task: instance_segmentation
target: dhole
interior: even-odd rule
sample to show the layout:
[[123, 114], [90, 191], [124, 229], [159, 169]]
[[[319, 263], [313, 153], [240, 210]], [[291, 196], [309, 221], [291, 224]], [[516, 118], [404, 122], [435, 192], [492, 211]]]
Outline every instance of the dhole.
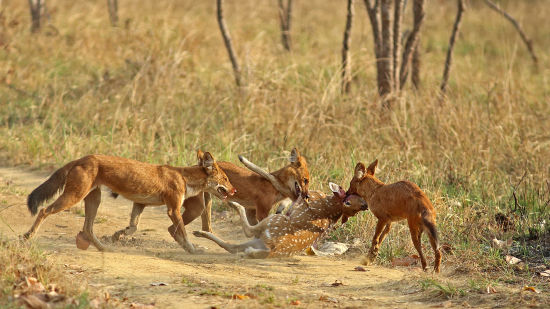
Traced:
[[325, 234], [328, 229], [343, 215], [349, 217], [354, 215], [361, 210], [367, 210], [367, 203], [358, 195], [349, 195], [338, 185], [330, 182], [329, 186], [334, 194], [329, 196], [319, 192], [313, 192], [308, 203], [299, 198], [289, 215], [277, 214], [271, 215], [252, 227], [247, 219], [244, 207], [231, 201], [229, 204], [238, 211], [246, 235], [255, 239], [242, 244], [229, 244], [209, 232], [201, 231], [194, 231], [194, 236], [207, 238], [213, 241], [226, 250], [232, 253], [245, 252], [248, 257], [259, 258], [288, 255], [305, 250]]
[[371, 247], [365, 263], [371, 263], [377, 255], [380, 245], [390, 230], [392, 222], [407, 219], [413, 243], [420, 257], [423, 270], [426, 270], [426, 261], [421, 248], [421, 235], [423, 231], [427, 233], [435, 255], [434, 270], [440, 272], [441, 254], [438, 244], [438, 234], [436, 228], [436, 214], [433, 206], [423, 191], [414, 183], [407, 181], [402, 181], [387, 185], [378, 180], [374, 175], [378, 160], [374, 160], [366, 170], [363, 163], [356, 164], [354, 176], [350, 183], [350, 187], [346, 194], [357, 194], [363, 197], [368, 204], [371, 211], [378, 219]]
[[209, 152], [203, 153], [199, 151], [202, 165], [187, 167], [174, 167], [166, 165], [155, 165], [124, 158], [102, 155], [89, 155], [69, 163], [59, 169], [47, 180], [33, 191], [28, 197], [28, 207], [32, 215], [36, 214], [39, 206], [58, 192], [64, 190], [62, 194], [48, 207], [40, 210], [38, 216], [30, 230], [23, 236], [28, 239], [34, 235], [45, 218], [50, 215], [69, 208], [84, 199], [85, 209], [84, 235], [98, 250], [102, 251], [106, 249], [96, 237], [93, 232], [93, 224], [101, 198], [100, 185], [109, 187], [113, 191], [140, 205], [167, 205], [167, 213], [175, 227], [172, 236], [184, 249], [191, 253], [195, 251], [194, 246], [188, 241], [180, 211], [184, 198], [206, 191], [224, 199], [234, 194], [235, 189]]
[[[254, 224], [268, 216], [269, 212], [274, 204], [286, 198], [294, 200], [301, 196], [307, 200], [309, 184], [309, 174], [305, 158], [294, 148], [291, 152], [288, 165], [272, 173], [263, 172], [269, 176], [264, 177], [232, 163], [220, 161], [216, 163], [225, 173], [231, 183], [237, 190], [234, 195], [227, 197], [226, 201], [235, 201], [245, 206], [248, 221]], [[182, 216], [185, 226], [202, 214], [202, 230], [211, 232], [211, 200], [209, 192], [204, 192], [190, 198], [186, 198], [183, 205], [185, 209]], [[130, 235], [136, 231], [144, 206], [134, 203], [129, 226], [115, 233], [112, 239], [117, 240], [123, 235]], [[199, 155], [199, 165], [203, 163]], [[241, 161], [247, 160], [240, 156]], [[173, 226], [168, 229], [173, 231]]]

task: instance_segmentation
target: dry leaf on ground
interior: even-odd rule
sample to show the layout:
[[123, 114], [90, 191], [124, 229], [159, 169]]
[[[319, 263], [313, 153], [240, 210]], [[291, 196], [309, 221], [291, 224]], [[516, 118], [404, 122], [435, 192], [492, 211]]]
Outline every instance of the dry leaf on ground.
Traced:
[[538, 294], [541, 293], [540, 290], [533, 286], [524, 286], [522, 290], [523, 291], [530, 291]]

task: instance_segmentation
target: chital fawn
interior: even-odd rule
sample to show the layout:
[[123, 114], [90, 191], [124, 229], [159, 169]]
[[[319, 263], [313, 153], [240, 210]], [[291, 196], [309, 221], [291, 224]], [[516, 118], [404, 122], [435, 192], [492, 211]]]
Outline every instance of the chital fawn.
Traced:
[[194, 235], [210, 239], [229, 252], [233, 253], [244, 252], [248, 257], [257, 258], [262, 258], [278, 256], [287, 256], [307, 249], [326, 233], [342, 216], [351, 217], [361, 210], [367, 210], [367, 203], [358, 195], [347, 195], [343, 189], [334, 183], [329, 184], [333, 194], [329, 196], [319, 192], [312, 192], [308, 203], [299, 199], [289, 215], [279, 214], [271, 215], [252, 227], [247, 220], [244, 207], [234, 202], [228, 203], [239, 212], [245, 234], [249, 237], [255, 237], [251, 241], [241, 244], [230, 244], [222, 240], [211, 233], [202, 231], [193, 231]]
[[367, 169], [363, 163], [356, 164], [354, 176], [350, 183], [350, 187], [346, 194], [357, 194], [364, 198], [373, 214], [377, 217], [378, 221], [370, 249], [367, 258], [363, 261], [367, 264], [371, 262], [376, 258], [380, 245], [390, 230], [392, 222], [407, 219], [409, 228], [414, 246], [419, 254], [423, 270], [426, 270], [427, 264], [421, 248], [421, 237], [423, 230], [427, 233], [431, 245], [434, 251], [435, 257], [434, 268], [435, 272], [440, 272], [441, 254], [438, 244], [438, 234], [436, 228], [436, 214], [433, 206], [423, 191], [414, 183], [407, 181], [402, 181], [391, 184], [385, 184], [377, 179], [374, 175], [378, 160], [375, 160]]

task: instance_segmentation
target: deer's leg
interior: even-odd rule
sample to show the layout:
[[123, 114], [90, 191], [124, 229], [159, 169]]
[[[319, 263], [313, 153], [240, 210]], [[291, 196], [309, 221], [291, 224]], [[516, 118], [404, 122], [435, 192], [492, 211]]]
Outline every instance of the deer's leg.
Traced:
[[254, 237], [259, 238], [261, 234], [265, 228], [265, 222], [263, 221], [256, 225], [252, 226], [249, 223], [246, 216], [245, 208], [241, 205], [237, 203], [233, 202], [229, 202], [228, 204], [235, 209], [239, 213], [241, 220], [244, 232], [247, 237]]
[[110, 250], [106, 247], [98, 240], [93, 232], [93, 226], [94, 222], [101, 199], [101, 192], [100, 188], [95, 188], [84, 198], [85, 206], [85, 219], [83, 231], [87, 239], [100, 251], [108, 251]]
[[213, 241], [221, 247], [227, 251], [231, 253], [235, 253], [244, 252], [249, 249], [260, 250], [269, 250], [261, 239], [257, 238], [254, 239], [245, 243], [239, 244], [231, 244], [226, 242], [213, 234], [209, 232], [199, 231], [194, 231], [193, 233], [196, 237], [200, 237], [209, 239]]
[[136, 232], [138, 227], [141, 215], [146, 205], [138, 203], [133, 203], [133, 207], [132, 209], [130, 221], [128, 226], [124, 229], [118, 231], [114, 233], [112, 237], [112, 241], [116, 241], [120, 240], [121, 237], [131, 235]]
[[32, 238], [39, 228], [44, 219], [50, 215], [54, 214], [71, 207], [82, 200], [88, 193], [92, 187], [95, 176], [92, 171], [81, 166], [74, 166], [67, 176], [65, 188], [62, 194], [51, 204], [47, 207], [40, 210], [34, 223], [29, 230], [22, 236], [26, 239]]
[[418, 253], [421, 260], [422, 268], [425, 272], [427, 265], [426, 260], [423, 254], [421, 244], [421, 239], [422, 229], [420, 225], [416, 222], [411, 220], [408, 220], [409, 228], [414, 246]]

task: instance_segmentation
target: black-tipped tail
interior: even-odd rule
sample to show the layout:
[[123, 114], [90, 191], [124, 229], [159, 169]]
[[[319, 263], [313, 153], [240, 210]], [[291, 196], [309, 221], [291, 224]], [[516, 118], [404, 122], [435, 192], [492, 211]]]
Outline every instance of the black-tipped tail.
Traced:
[[29, 210], [33, 216], [37, 213], [39, 207], [45, 202], [50, 199], [56, 194], [64, 188], [66, 177], [69, 170], [73, 165], [70, 163], [63, 167], [58, 170], [53, 174], [43, 183], [31, 192], [28, 197], [27, 201], [27, 205]]

